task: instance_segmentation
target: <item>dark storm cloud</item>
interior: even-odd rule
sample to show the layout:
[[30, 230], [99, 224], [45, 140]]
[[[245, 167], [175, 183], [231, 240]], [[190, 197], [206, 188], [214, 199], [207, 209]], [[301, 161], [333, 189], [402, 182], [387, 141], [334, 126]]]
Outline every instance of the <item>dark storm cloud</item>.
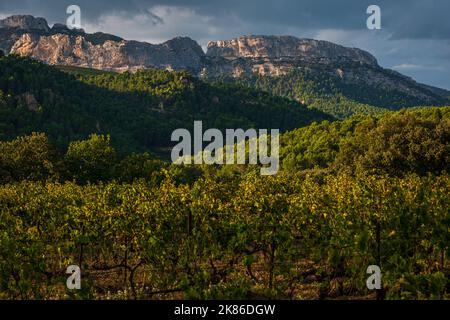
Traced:
[[163, 22], [148, 9], [157, 5], [173, 6], [189, 8], [198, 13], [219, 19], [224, 19], [228, 16], [233, 16], [251, 24], [264, 26], [291, 27], [314, 29], [335, 29], [352, 30], [365, 28], [365, 11], [368, 5], [375, 4], [381, 6], [383, 27], [387, 28], [395, 39], [418, 38], [450, 39], [450, 21], [447, 17], [450, 11], [450, 1], [446, 0], [312, 0], [276, 0], [272, 1], [250, 0], [132, 0], [126, 1], [120, 0], [27, 0], [23, 1], [1, 1], [0, 6], [0, 12], [38, 14], [44, 16], [51, 22], [65, 20], [65, 8], [71, 4], [77, 4], [82, 8], [84, 18], [94, 23], [100, 16], [115, 12], [126, 12], [131, 15], [147, 13], [152, 18], [155, 24]]
[[164, 22], [164, 20], [160, 17], [149, 10], [147, 9], [148, 10], [144, 10], [144, 11], [148, 16], [151, 20], [151, 23], [155, 26], [159, 24], [163, 24]]

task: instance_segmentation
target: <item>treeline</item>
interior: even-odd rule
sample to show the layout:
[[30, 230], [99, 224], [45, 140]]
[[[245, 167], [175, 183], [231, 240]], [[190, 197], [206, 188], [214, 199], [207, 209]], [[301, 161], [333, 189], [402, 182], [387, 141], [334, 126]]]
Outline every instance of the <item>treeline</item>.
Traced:
[[429, 173], [439, 174], [450, 169], [450, 106], [439, 108], [427, 108], [407, 109], [397, 112], [391, 112], [379, 117], [369, 116], [357, 116], [342, 121], [315, 123], [307, 127], [294, 130], [283, 135], [281, 141], [280, 154], [283, 160], [282, 165], [285, 170], [294, 171], [313, 169], [319, 170], [324, 169], [330, 172], [345, 171], [354, 174], [388, 174], [392, 176], [399, 176], [413, 172], [423, 176]]
[[[449, 171], [450, 165], [450, 106], [441, 108], [423, 108], [406, 110], [386, 114], [380, 117], [360, 116], [341, 121], [317, 123], [282, 134], [280, 140], [280, 160], [282, 170], [302, 174], [333, 174], [344, 172], [354, 175], [363, 174], [387, 174], [391, 176], [402, 176], [409, 173], [415, 173], [422, 176], [429, 173], [438, 174]], [[162, 168], [179, 173], [181, 181], [192, 181], [201, 176], [227, 177], [253, 170], [252, 166], [233, 165], [221, 166], [198, 166], [182, 167], [168, 163], [146, 152], [123, 155], [115, 148], [110, 136], [92, 134], [88, 139], [71, 142], [65, 150], [61, 151], [45, 133], [33, 133], [32, 135], [19, 137], [11, 141], [0, 141], [0, 182], [5, 183], [24, 180], [43, 181], [74, 181], [81, 184], [112, 181], [129, 182], [138, 179], [160, 181]]]
[[151, 156], [147, 153], [134, 153], [121, 158], [111, 143], [110, 137], [106, 136], [93, 134], [86, 140], [75, 141], [70, 143], [65, 153], [59, 151], [46, 135], [42, 133], [33, 133], [32, 135], [20, 137], [9, 142], [0, 142], [0, 182], [7, 183], [24, 180], [33, 181], [74, 181], [79, 184], [94, 183], [105, 181], [116, 180], [122, 182], [129, 182], [142, 178], [149, 180], [157, 179], [157, 172], [168, 165], [162, 161]]

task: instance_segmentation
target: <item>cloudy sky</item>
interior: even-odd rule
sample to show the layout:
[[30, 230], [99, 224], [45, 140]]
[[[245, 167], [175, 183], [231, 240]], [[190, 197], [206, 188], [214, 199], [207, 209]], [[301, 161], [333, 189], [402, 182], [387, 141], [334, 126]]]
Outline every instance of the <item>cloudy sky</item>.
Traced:
[[[199, 42], [204, 48], [209, 40], [227, 39], [249, 34], [285, 35], [326, 40], [347, 46], [361, 48], [375, 55], [382, 66], [394, 69], [424, 83], [450, 89], [450, 0], [444, 0], [247, 0], [58, 0], [26, 0], [14, 1], [0, 0], [0, 17], [15, 14], [30, 14], [46, 18], [50, 25], [56, 22], [65, 22], [67, 17], [66, 8], [71, 4], [78, 4], [81, 9], [82, 27], [88, 32], [101, 31], [118, 35], [124, 38], [159, 43], [177, 36], [188, 36]], [[366, 10], [371, 3], [381, 7], [381, 30], [369, 30], [366, 26], [367, 15]]]

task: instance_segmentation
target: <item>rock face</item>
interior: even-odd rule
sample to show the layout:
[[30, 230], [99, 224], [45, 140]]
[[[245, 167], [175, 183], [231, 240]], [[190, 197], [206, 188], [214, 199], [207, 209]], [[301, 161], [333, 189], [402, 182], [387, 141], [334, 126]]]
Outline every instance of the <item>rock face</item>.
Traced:
[[192, 40], [185, 38], [176, 38], [160, 45], [155, 45], [133, 41], [103, 39], [94, 41], [79, 34], [58, 33], [50, 35], [44, 35], [25, 33], [20, 36], [10, 49], [10, 53], [14, 53], [24, 56], [30, 56], [47, 63], [56, 65], [63, 64], [106, 70], [120, 71], [134, 70], [148, 67], [165, 68], [170, 67], [177, 70], [186, 69], [195, 71], [199, 69], [202, 55], [201, 47]]
[[[230, 75], [235, 77], [252, 74], [275, 76], [283, 75], [295, 68], [321, 65], [322, 66], [353, 64], [363, 65], [374, 68], [379, 67], [376, 59], [370, 53], [354, 48], [347, 48], [330, 42], [308, 39], [300, 39], [290, 36], [243, 36], [233, 40], [210, 41], [207, 46], [207, 57], [210, 62], [203, 71], [211, 75]], [[339, 71], [335, 70], [342, 78], [343, 70], [339, 69]]]
[[222, 57], [228, 59], [246, 58], [291, 59], [309, 61], [319, 61], [328, 62], [338, 60], [343, 60], [356, 61], [367, 64], [373, 65], [377, 65], [376, 59], [368, 53], [359, 49], [347, 48], [330, 42], [308, 39], [300, 39], [290, 36], [243, 36], [236, 39], [221, 41], [210, 41], [207, 46], [208, 50], [207, 55], [211, 57]]
[[147, 67], [166, 68], [176, 70], [186, 69], [196, 74], [207, 74], [213, 77], [220, 75], [240, 76], [246, 74], [282, 75], [292, 69], [296, 63], [301, 62], [310, 64], [349, 61], [358, 62], [370, 65], [377, 65], [376, 59], [368, 53], [358, 49], [346, 48], [329, 42], [306, 39], [299, 39], [289, 36], [247, 36], [231, 40], [209, 42], [206, 55], [198, 44], [190, 38], [178, 37], [158, 45], [135, 41], [128, 41], [116, 36], [103, 33], [88, 34], [81, 30], [70, 30], [65, 25], [57, 23], [50, 29], [44, 18], [35, 18], [31, 16], [12, 16], [0, 21], [0, 49], [8, 53], [13, 53], [32, 57], [50, 64], [63, 64], [114, 71], [131, 71]]
[[37, 101], [34, 95], [28, 92], [26, 92], [16, 97], [16, 98], [19, 102], [21, 104], [25, 105], [29, 111], [31, 111], [35, 112], [38, 110], [39, 106]]
[[38, 59], [49, 64], [57, 65], [61, 64], [115, 71], [135, 70], [148, 67], [169, 68], [176, 70], [185, 69], [197, 74], [200, 69], [204, 53], [200, 46], [190, 38], [177, 37], [162, 44], [158, 45], [135, 41], [128, 41], [112, 35], [101, 33], [88, 34], [81, 30], [69, 30], [65, 25], [56, 24], [50, 29], [44, 19], [27, 16], [14, 16], [0, 21], [0, 49], [8, 53], [13, 53]]

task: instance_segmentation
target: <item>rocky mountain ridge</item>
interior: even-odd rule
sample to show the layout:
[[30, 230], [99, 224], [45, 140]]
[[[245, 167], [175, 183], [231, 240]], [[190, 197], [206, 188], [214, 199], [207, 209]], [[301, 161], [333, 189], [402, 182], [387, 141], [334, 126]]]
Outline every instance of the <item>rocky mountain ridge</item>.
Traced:
[[36, 30], [40, 30], [46, 32], [48, 32], [50, 29], [45, 19], [40, 17], [36, 18], [30, 15], [14, 15], [1, 20], [0, 21], [0, 27], [5, 28], [15, 28], [29, 31]]
[[135, 41], [128, 41], [119, 37], [99, 32], [90, 35], [82, 30], [70, 30], [65, 25], [57, 23], [50, 28], [44, 18], [37, 18], [30, 16], [12, 16], [0, 21], [0, 49], [6, 52], [32, 57], [50, 64], [64, 64], [115, 71], [123, 71], [149, 67], [168, 68], [176, 70], [187, 69], [195, 74], [220, 72], [229, 75], [238, 76], [244, 73], [252, 73], [278, 75], [288, 72], [294, 62], [327, 64], [348, 61], [358, 62], [377, 67], [377, 61], [372, 55], [360, 49], [348, 48], [329, 42], [309, 39], [300, 39], [290, 36], [243, 36], [237, 39], [214, 41], [209, 41], [206, 54], [195, 41], [186, 37], [178, 37], [161, 44], [153, 44]]
[[206, 54], [198, 43], [187, 37], [178, 37], [160, 44], [152, 44], [144, 42], [125, 40], [119, 37], [101, 32], [89, 34], [81, 30], [71, 30], [61, 24], [55, 24], [50, 28], [44, 18], [37, 18], [30, 16], [12, 16], [0, 21], [0, 49], [7, 54], [17, 54], [34, 58], [52, 65], [68, 65], [120, 72], [137, 70], [145, 68], [156, 68], [174, 70], [187, 70], [197, 76], [210, 79], [261, 76], [283, 76], [294, 70], [306, 70], [332, 77], [347, 85], [354, 86], [360, 85], [386, 88], [386, 92], [394, 90], [398, 93], [407, 95], [426, 104], [442, 104], [450, 95], [448, 91], [420, 84], [399, 73], [379, 66], [375, 57], [365, 51], [355, 48], [348, 48], [330, 42], [310, 39], [301, 39], [290, 36], [243, 36], [236, 39], [212, 41], [208, 42]]
[[55, 24], [51, 29], [43, 18], [35, 18], [31, 16], [13, 16], [0, 21], [0, 49], [8, 54], [17, 54], [31, 57], [52, 65], [68, 65], [122, 72], [151, 67], [160, 68], [170, 68], [176, 70], [186, 69], [196, 73], [201, 67], [201, 60], [204, 54], [200, 46], [192, 39], [185, 37], [178, 37], [157, 45], [138, 41], [128, 41], [116, 36], [99, 32], [92, 34], [85, 33], [84, 30], [71, 30], [62, 24]]
[[337, 56], [342, 59], [346, 59], [376, 66], [378, 61], [369, 53], [359, 49], [353, 48], [347, 48], [330, 42], [311, 39], [301, 39], [291, 36], [268, 36], [260, 35], [258, 36], [242, 36], [236, 39], [214, 41], [210, 41], [207, 46], [207, 55], [211, 57], [223, 57], [228, 59], [245, 58], [261, 58], [278, 59], [287, 58], [305, 60], [318, 60], [323, 59], [324, 62], [335, 60]]

